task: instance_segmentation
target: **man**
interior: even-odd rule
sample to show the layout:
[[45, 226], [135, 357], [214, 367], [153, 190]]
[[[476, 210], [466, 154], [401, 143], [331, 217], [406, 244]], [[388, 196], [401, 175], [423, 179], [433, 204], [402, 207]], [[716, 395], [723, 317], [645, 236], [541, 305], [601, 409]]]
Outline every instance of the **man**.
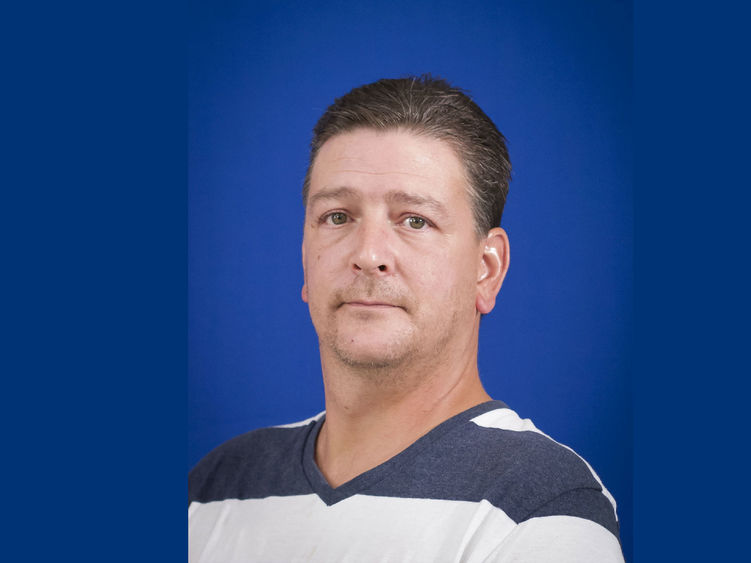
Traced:
[[326, 404], [325, 413], [292, 425], [253, 431], [212, 450], [191, 472], [189, 516], [190, 561], [450, 561], [601, 562], [622, 561], [614, 501], [587, 463], [486, 394], [476, 367], [481, 316], [492, 311], [509, 264], [509, 241], [499, 226], [511, 170], [504, 139], [490, 119], [464, 93], [441, 80], [425, 77], [381, 81], [357, 88], [336, 101], [316, 124], [303, 196], [306, 208], [303, 244], [303, 296], [318, 334]]

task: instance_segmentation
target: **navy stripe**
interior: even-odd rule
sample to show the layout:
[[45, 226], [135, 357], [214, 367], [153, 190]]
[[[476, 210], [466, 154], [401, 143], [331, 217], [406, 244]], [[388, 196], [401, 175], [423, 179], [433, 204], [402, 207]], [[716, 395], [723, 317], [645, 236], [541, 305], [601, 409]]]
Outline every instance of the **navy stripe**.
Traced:
[[265, 428], [246, 433], [224, 443], [205, 456], [189, 473], [189, 503], [195, 501], [203, 503], [233, 498], [237, 499], [264, 498], [270, 496], [286, 496], [313, 493], [302, 469], [302, 454], [306, 439], [316, 423], [312, 422], [306, 426], [290, 428]]

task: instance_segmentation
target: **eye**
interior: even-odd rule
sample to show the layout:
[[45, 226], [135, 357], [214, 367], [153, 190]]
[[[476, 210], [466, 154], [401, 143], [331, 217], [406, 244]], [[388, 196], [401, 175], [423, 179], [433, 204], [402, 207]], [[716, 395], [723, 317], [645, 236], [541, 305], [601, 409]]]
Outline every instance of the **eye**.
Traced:
[[417, 216], [411, 216], [407, 218], [407, 223], [411, 228], [416, 229], [420, 229], [424, 228], [427, 223], [425, 219]]
[[342, 212], [335, 212], [330, 214], [325, 218], [331, 223], [335, 225], [341, 225], [347, 222], [348, 218], [346, 214]]

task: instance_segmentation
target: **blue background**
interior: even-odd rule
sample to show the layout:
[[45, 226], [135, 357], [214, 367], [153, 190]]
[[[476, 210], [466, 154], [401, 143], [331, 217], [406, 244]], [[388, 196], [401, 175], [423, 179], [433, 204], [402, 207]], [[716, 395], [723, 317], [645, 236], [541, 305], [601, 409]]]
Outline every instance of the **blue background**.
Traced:
[[468, 90], [508, 139], [514, 173], [503, 221], [511, 242], [511, 267], [495, 310], [482, 321], [479, 368], [488, 392], [588, 459], [618, 501], [624, 551], [632, 559], [632, 416], [631, 383], [633, 334], [632, 14], [630, 2], [505, 2], [323, 2], [195, 3], [189, 24], [188, 153], [188, 468], [222, 441], [253, 428], [303, 419], [324, 409], [317, 341], [305, 304], [298, 298], [302, 281], [300, 250], [304, 212], [300, 195], [312, 126], [331, 101], [355, 86], [381, 78], [430, 72]]

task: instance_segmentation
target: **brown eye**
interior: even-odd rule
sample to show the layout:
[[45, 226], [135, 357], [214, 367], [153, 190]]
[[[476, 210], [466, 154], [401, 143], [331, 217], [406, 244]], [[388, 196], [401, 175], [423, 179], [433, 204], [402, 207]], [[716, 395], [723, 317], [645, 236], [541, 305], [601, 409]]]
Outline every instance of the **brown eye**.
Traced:
[[337, 213], [333, 213], [329, 216], [332, 224], [336, 225], [340, 225], [345, 223], [347, 221], [347, 217], [346, 214], [339, 212], [335, 212]]
[[426, 222], [424, 218], [413, 216], [408, 218], [408, 225], [414, 229], [421, 229], [425, 226]]

